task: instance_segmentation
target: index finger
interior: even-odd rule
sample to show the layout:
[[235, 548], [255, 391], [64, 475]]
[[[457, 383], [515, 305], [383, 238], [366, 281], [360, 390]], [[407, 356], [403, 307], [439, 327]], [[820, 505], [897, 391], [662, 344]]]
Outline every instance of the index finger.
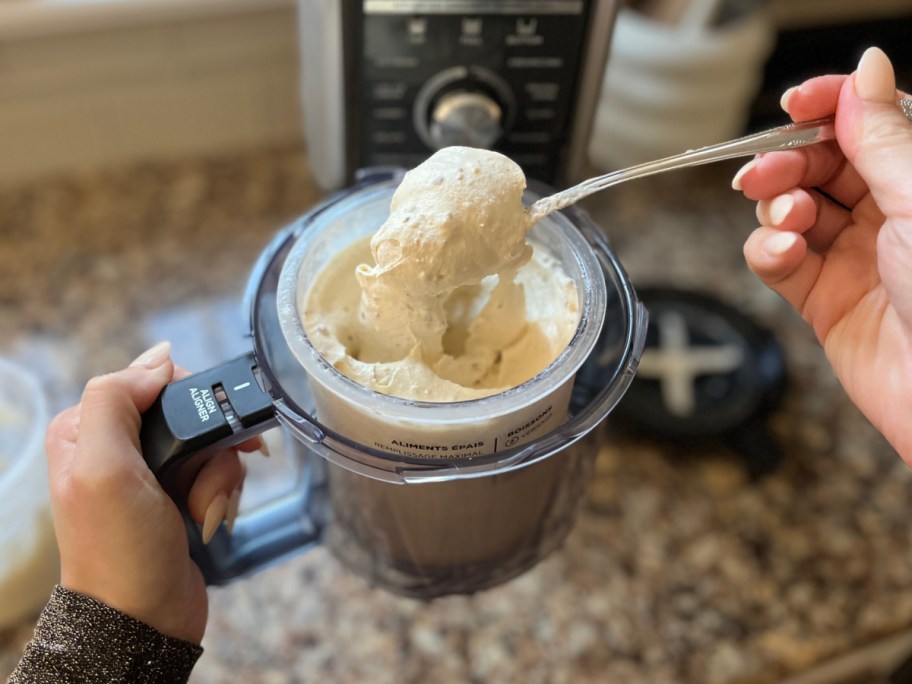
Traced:
[[87, 475], [119, 472], [125, 468], [131, 470], [138, 464], [144, 465], [140, 455], [139, 433], [142, 415], [152, 404], [172, 375], [173, 367], [169, 359], [153, 369], [135, 366], [90, 380], [85, 389], [81, 402], [79, 436], [76, 447], [77, 456], [74, 465]]
[[47, 429], [45, 443], [50, 484], [53, 488], [54, 483], [65, 478], [72, 462], [79, 429], [81, 406], [75, 405], [61, 412], [52, 420]]
[[[734, 188], [742, 190], [747, 197], [754, 200], [768, 200], [798, 187], [819, 188], [845, 206], [854, 206], [867, 190], [867, 186], [848, 163], [838, 144], [832, 142], [791, 150], [760, 155], [741, 169], [733, 182]], [[781, 105], [794, 121], [805, 121], [835, 115], [841, 88], [848, 77], [844, 75], [826, 75], [809, 79], [799, 85], [788, 89], [782, 96]]]
[[788, 89], [783, 95], [781, 101], [782, 108], [791, 116], [792, 120], [797, 122], [806, 121], [833, 115], [836, 111], [841, 88], [848, 75], [826, 75], [809, 79], [798, 86]]

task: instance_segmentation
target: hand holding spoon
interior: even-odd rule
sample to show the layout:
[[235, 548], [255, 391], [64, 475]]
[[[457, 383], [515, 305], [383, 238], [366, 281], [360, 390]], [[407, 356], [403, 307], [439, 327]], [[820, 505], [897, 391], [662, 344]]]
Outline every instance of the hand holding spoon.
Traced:
[[[834, 117], [827, 117], [809, 121], [788, 124], [733, 140], [708, 146], [594, 177], [579, 184], [537, 201], [527, 209], [531, 224], [594, 193], [626, 181], [670, 171], [738, 157], [749, 156], [760, 153], [797, 148], [835, 139]], [[912, 97], [898, 101], [906, 118], [912, 121]]]

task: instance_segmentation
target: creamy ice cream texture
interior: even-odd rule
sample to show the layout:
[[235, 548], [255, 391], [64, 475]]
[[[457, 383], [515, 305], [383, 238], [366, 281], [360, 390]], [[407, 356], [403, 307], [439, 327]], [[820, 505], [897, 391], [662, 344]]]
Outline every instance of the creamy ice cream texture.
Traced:
[[521, 201], [526, 182], [522, 170], [505, 156], [490, 151], [451, 146], [439, 151], [407, 174], [393, 196], [389, 218], [373, 236], [357, 242], [341, 252], [320, 272], [305, 300], [302, 318], [310, 342], [335, 368], [358, 383], [385, 394], [426, 401], [462, 401], [497, 393], [530, 379], [550, 364], [570, 342], [580, 319], [577, 288], [551, 253], [526, 239], [534, 221]]

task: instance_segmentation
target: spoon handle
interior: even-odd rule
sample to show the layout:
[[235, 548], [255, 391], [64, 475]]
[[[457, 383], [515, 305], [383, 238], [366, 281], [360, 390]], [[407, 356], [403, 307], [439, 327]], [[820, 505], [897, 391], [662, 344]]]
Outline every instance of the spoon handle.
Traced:
[[[804, 122], [792, 123], [725, 142], [708, 146], [613, 172], [587, 180], [577, 185], [535, 202], [529, 209], [530, 217], [533, 222], [574, 203], [596, 192], [623, 182], [676, 169], [685, 168], [738, 157], [748, 156], [760, 153], [797, 148], [834, 139], [835, 133], [833, 116]], [[899, 104], [907, 118], [912, 122], [912, 99], [902, 99]]]

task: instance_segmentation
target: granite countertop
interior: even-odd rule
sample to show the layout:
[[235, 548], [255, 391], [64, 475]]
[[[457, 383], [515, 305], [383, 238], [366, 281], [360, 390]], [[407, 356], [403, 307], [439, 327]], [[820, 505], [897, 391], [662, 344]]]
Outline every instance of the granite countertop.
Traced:
[[[603, 226], [636, 284], [669, 284], [712, 292], [771, 328], [786, 349], [791, 385], [770, 423], [787, 456], [775, 474], [751, 483], [737, 455], [715, 442], [687, 448], [643, 437], [610, 419], [600, 432], [601, 448], [593, 481], [574, 530], [563, 548], [520, 578], [482, 594], [421, 603], [374, 589], [320, 548], [234, 585], [212, 590], [210, 625], [193, 682], [542, 682], [621, 682], [739, 684], [771, 682], [912, 626], [912, 474], [845, 397], [809, 330], [788, 307], [756, 281], [743, 264], [741, 245], [754, 224], [753, 206], [728, 188], [736, 164], [724, 164], [631, 183], [592, 199], [585, 205]], [[276, 230], [319, 200], [304, 156], [296, 149], [277, 149], [231, 158], [145, 166], [0, 190], [0, 351], [41, 372], [56, 410], [75, 400], [86, 378], [124, 365], [161, 334], [193, 323], [194, 330], [175, 340], [175, 359], [193, 368], [200, 337], [217, 340], [220, 311], [235, 304], [256, 256]], [[8, 675], [33, 627], [30, 622], [0, 634], [0, 675]]]

